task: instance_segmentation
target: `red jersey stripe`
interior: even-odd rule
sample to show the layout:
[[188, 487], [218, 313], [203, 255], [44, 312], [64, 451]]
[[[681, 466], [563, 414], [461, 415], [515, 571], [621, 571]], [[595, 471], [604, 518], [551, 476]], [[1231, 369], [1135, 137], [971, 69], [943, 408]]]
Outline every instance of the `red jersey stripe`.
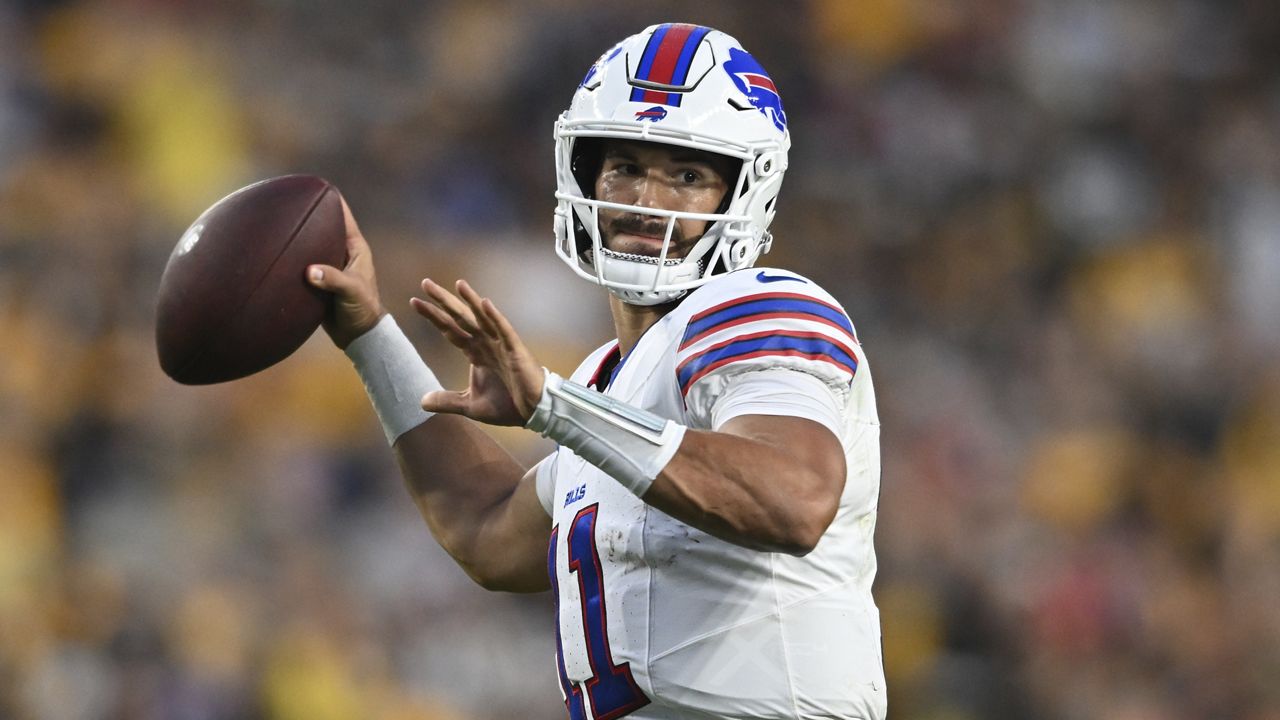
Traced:
[[844, 364], [825, 354], [803, 352], [798, 350], [770, 349], [725, 358], [709, 365], [693, 375], [681, 389], [682, 396], [686, 396], [689, 389], [701, 378], [721, 367], [737, 362], [767, 356], [802, 357], [810, 360], [826, 362], [852, 375], [856, 372]]
[[[796, 312], [767, 312], [731, 319], [708, 328], [681, 343], [677, 351], [681, 351], [709, 336], [731, 327], [764, 320], [775, 319], [795, 319], [820, 323], [838, 330], [841, 336], [847, 338], [857, 344], [857, 340], [849, 334], [847, 330], [836, 323], [816, 315]], [[746, 337], [755, 337], [755, 335], [734, 337], [734, 341]], [[766, 334], [778, 334], [779, 331], [771, 331]], [[836, 342], [835, 338], [828, 337], [832, 342]], [[789, 331], [787, 334], [796, 334]]]

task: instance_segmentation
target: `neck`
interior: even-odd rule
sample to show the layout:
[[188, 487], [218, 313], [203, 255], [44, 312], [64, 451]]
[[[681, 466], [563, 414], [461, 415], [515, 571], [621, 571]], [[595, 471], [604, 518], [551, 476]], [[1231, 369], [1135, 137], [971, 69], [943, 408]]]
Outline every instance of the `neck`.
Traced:
[[651, 306], [643, 306], [627, 304], [612, 294], [609, 294], [610, 307], [622, 357], [626, 357], [636, 345], [639, 339], [648, 328], [676, 307], [677, 303], [669, 303]]

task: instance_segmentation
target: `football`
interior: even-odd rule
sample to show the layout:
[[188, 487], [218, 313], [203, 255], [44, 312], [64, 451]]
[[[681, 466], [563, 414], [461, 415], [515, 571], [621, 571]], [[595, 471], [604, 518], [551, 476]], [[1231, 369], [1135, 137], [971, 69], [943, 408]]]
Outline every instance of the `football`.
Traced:
[[312, 262], [344, 267], [346, 257], [344, 219], [339, 191], [327, 181], [314, 175], [290, 175], [257, 182], [228, 195], [201, 214], [179, 240], [166, 265], [158, 288], [156, 312], [156, 342], [161, 369], [172, 379], [188, 385], [211, 384], [244, 377], [271, 366], [291, 354], [314, 333], [324, 317], [331, 296], [307, 284], [304, 271]]

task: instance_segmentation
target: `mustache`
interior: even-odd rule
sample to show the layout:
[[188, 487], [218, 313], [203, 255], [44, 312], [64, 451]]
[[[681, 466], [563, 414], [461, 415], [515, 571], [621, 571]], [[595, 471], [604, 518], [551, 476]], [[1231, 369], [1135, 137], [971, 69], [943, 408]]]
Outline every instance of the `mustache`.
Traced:
[[[613, 234], [622, 233], [653, 236], [661, 238], [666, 235], [668, 220], [657, 220], [636, 214], [620, 215], [609, 223], [609, 228]], [[678, 223], [672, 228], [671, 243], [673, 247], [682, 244], [685, 239]]]

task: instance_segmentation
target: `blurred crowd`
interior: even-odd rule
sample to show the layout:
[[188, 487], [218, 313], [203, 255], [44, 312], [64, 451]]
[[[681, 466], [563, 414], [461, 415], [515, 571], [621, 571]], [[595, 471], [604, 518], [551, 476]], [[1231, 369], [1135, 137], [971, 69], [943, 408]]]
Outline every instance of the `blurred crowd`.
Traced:
[[[177, 386], [159, 371], [153, 344], [154, 291], [173, 244], [204, 206], [249, 181], [293, 172], [320, 173], [342, 189], [373, 246], [385, 301], [449, 386], [464, 383], [465, 365], [407, 306], [420, 278], [467, 278], [507, 310], [542, 361], [563, 373], [611, 334], [602, 291], [575, 279], [552, 253], [552, 123], [587, 68], [609, 44], [654, 22], [708, 23], [738, 37], [770, 70], [785, 99], [794, 145], [768, 263], [807, 273], [845, 303], [871, 360], [884, 428], [878, 583], [892, 716], [901, 720], [1280, 719], [1280, 99], [1280, 4], [1266, 0], [853, 0], [609, 3], [590, 0], [228, 0], [0, 0], [0, 718], [547, 720], [563, 717], [554, 671], [550, 597], [493, 595], [474, 587], [432, 541], [403, 486], [353, 370], [321, 334], [280, 365], [243, 381], [203, 388]], [[526, 464], [549, 450], [526, 432], [495, 433]]]

